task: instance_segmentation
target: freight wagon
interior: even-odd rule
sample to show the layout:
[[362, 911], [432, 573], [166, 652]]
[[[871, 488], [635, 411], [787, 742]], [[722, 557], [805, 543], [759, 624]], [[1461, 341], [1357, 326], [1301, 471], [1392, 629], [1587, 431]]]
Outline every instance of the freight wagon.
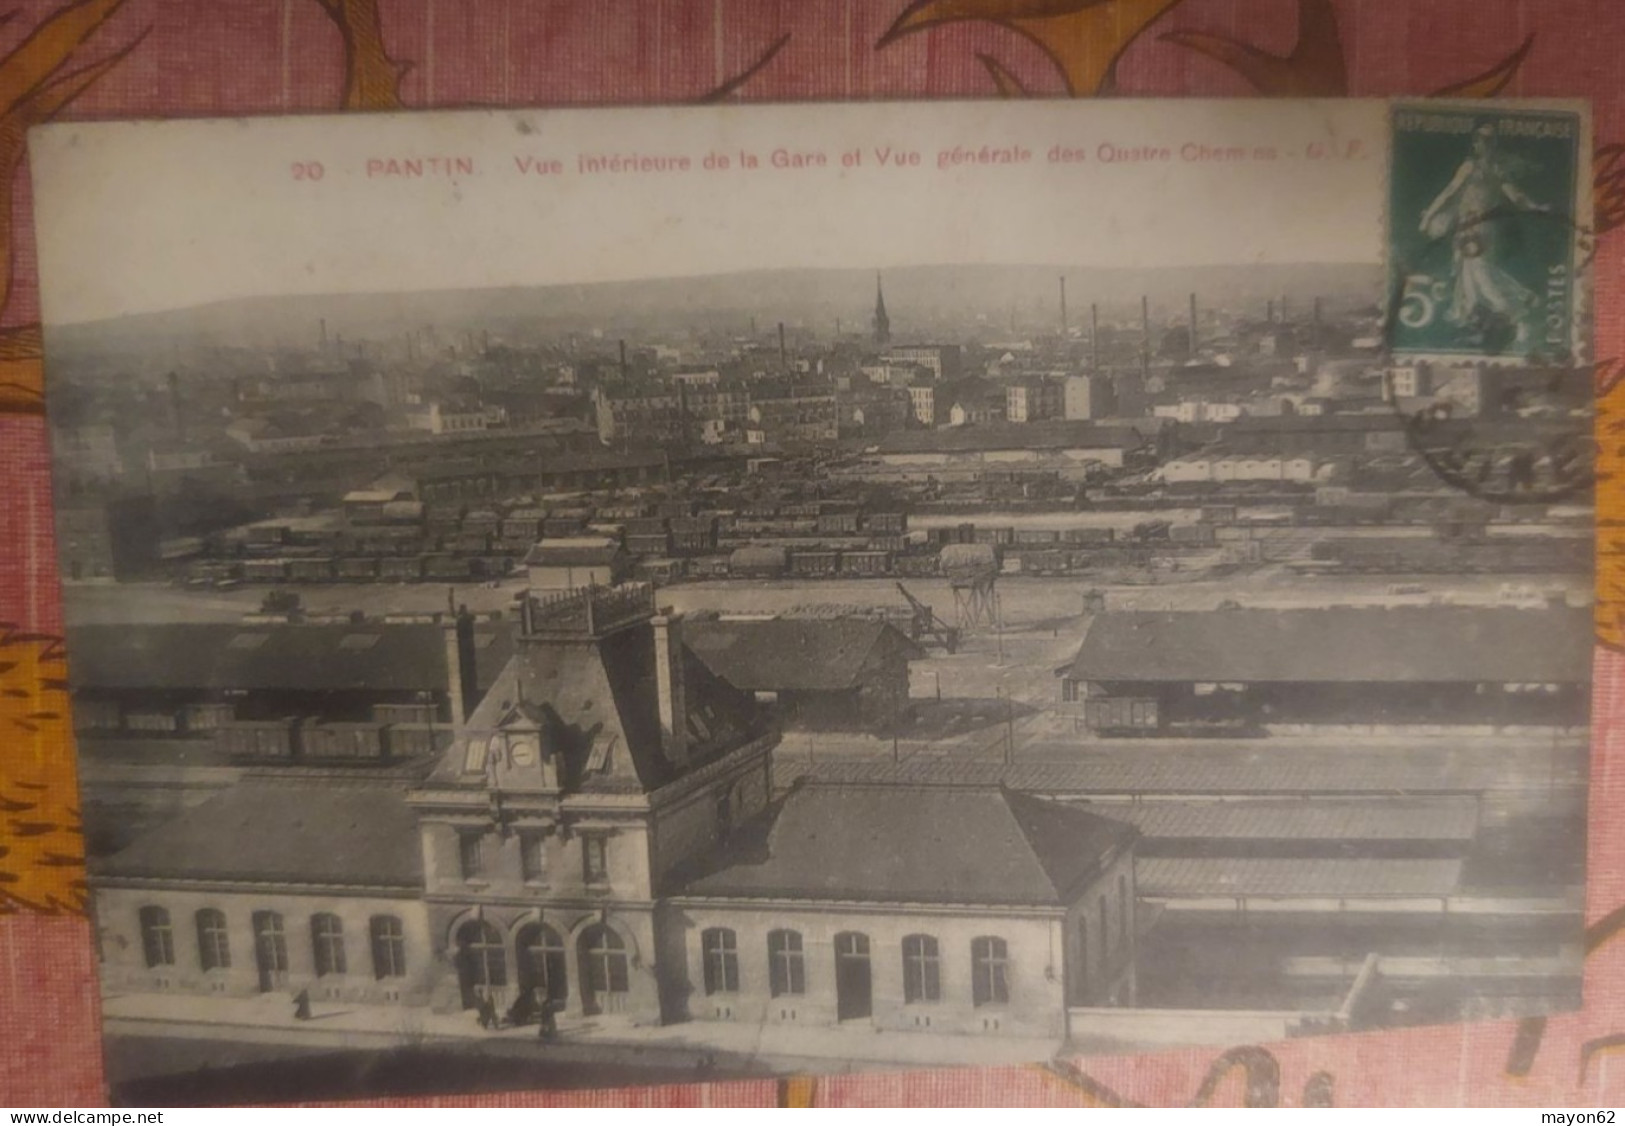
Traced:
[[306, 724], [302, 729], [303, 757], [310, 759], [360, 761], [383, 761], [389, 759], [388, 729], [386, 725], [375, 722], [320, 722]]
[[729, 572], [733, 577], [744, 577], [773, 578], [782, 577], [787, 568], [787, 557], [783, 548], [768, 546], [749, 546], [736, 549], [730, 557]]
[[696, 578], [727, 578], [730, 573], [730, 555], [708, 555], [694, 558], [689, 561], [688, 574]]
[[840, 571], [843, 575], [862, 576], [873, 576], [889, 574], [893, 563], [891, 553], [884, 551], [847, 551], [840, 554]]
[[840, 553], [832, 551], [813, 551], [797, 550], [790, 555], [790, 572], [797, 577], [829, 577], [835, 575], [840, 569]]
[[351, 557], [338, 560], [335, 572], [338, 579], [345, 581], [372, 581], [378, 577], [379, 562], [377, 558], [365, 557]]
[[938, 575], [940, 568], [940, 557], [937, 552], [898, 555], [894, 559], [894, 569], [900, 575], [907, 577], [926, 577]]
[[422, 559], [423, 577], [430, 580], [441, 581], [451, 581], [466, 580], [472, 577], [472, 561], [468, 559], [449, 555], [439, 554], [427, 556]]
[[417, 581], [422, 578], [423, 569], [421, 557], [397, 557], [379, 559], [379, 579], [383, 581], [393, 581], [398, 582]]
[[663, 557], [669, 555], [671, 550], [671, 540], [669, 535], [663, 531], [655, 534], [628, 534], [626, 538], [626, 546], [629, 553], [636, 556]]
[[332, 580], [334, 573], [333, 560], [326, 557], [293, 559], [288, 561], [288, 577], [291, 582], [327, 582]]
[[1041, 529], [1014, 529], [1011, 542], [1017, 545], [1048, 545], [1057, 543], [1060, 539], [1060, 534], [1057, 530]]

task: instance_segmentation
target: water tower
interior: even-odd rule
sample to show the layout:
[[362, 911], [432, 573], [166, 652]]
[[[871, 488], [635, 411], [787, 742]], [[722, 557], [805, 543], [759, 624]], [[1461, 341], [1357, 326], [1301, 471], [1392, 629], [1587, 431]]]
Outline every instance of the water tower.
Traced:
[[998, 623], [995, 583], [1000, 570], [998, 558], [993, 546], [989, 544], [948, 544], [943, 547], [940, 557], [941, 570], [952, 588], [958, 628], [962, 634], [982, 627], [996, 628]]

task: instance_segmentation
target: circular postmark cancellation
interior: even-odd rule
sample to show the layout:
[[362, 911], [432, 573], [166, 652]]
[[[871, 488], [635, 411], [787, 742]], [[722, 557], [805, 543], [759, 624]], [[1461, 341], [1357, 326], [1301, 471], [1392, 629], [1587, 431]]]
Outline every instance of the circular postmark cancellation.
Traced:
[[1389, 282], [1383, 314], [1384, 397], [1403, 421], [1408, 446], [1441, 481], [1466, 494], [1493, 504], [1548, 504], [1583, 498], [1595, 484], [1594, 375], [1589, 357], [1585, 284], [1594, 235], [1575, 220], [1581, 132], [1578, 113], [1441, 111], [1396, 109], [1388, 234]]

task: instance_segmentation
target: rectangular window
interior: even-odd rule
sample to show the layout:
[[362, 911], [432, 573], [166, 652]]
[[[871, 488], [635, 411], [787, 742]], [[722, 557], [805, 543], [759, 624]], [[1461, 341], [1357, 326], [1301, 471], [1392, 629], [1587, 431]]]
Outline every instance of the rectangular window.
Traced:
[[724, 928], [712, 928], [702, 932], [702, 948], [704, 959], [704, 981], [706, 994], [737, 992], [739, 987], [738, 963], [736, 934], [733, 930]]
[[173, 938], [169, 912], [164, 907], [150, 906], [140, 908], [139, 917], [145, 961], [148, 968], [174, 965], [174, 955]]
[[406, 964], [404, 934], [401, 920], [394, 916], [374, 916], [370, 923], [372, 954], [375, 976], [379, 979], [406, 976]]
[[585, 881], [590, 884], [599, 884], [609, 882], [609, 871], [607, 849], [608, 838], [602, 835], [588, 835], [583, 837], [583, 857]]
[[940, 1000], [940, 963], [938, 943], [934, 937], [923, 935], [911, 935], [904, 938], [902, 947], [905, 1003], [935, 1002]]
[[289, 967], [289, 962], [282, 916], [276, 912], [262, 911], [254, 914], [253, 918], [256, 946], [256, 959], [262, 974], [269, 975], [285, 974]]
[[520, 852], [522, 876], [526, 882], [543, 882], [546, 878], [546, 839], [542, 833], [527, 832], [520, 835]]
[[346, 974], [347, 970], [341, 919], [334, 915], [323, 913], [312, 917], [311, 926], [314, 965], [317, 977]]
[[458, 836], [459, 850], [459, 861], [461, 874], [464, 879], [474, 879], [482, 875], [484, 870], [483, 857], [483, 842], [481, 834], [473, 832], [460, 832]]
[[768, 946], [771, 996], [776, 997], [791, 995], [801, 995], [805, 993], [805, 969], [802, 937], [797, 931], [776, 930], [768, 934]]
[[197, 912], [196, 920], [200, 965], [204, 972], [230, 968], [231, 964], [228, 933], [224, 914], [216, 909], [204, 909]]
[[973, 1000], [975, 1005], [1005, 1004], [1009, 1001], [1008, 980], [1008, 955], [1006, 941], [997, 937], [977, 937], [972, 944]]

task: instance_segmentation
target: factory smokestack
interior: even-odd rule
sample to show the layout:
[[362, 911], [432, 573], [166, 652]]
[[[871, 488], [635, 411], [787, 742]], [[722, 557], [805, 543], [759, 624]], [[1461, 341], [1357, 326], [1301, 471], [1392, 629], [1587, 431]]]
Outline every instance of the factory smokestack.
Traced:
[[1150, 330], [1148, 296], [1142, 294], [1142, 334], [1141, 365], [1142, 375], [1148, 375], [1149, 369], [1149, 359], [1151, 348], [1151, 335]]
[[1198, 342], [1198, 327], [1197, 296], [1193, 291], [1189, 296], [1189, 351], [1192, 356], [1196, 354]]
[[1272, 297], [1267, 304], [1266, 323], [1273, 324], [1275, 321], [1275, 303]]
[[1097, 303], [1091, 303], [1091, 331], [1092, 365], [1094, 369], [1098, 371], [1100, 366], [1098, 307]]
[[320, 319], [319, 324], [319, 343], [321, 348], [325, 350], [328, 342], [327, 331], [327, 323], [325, 317]]
[[628, 377], [628, 368], [626, 342], [624, 338], [618, 340], [619, 366], [620, 377], [624, 380]]
[[1061, 334], [1063, 338], [1068, 334], [1068, 315], [1066, 293], [1066, 281], [1063, 274], [1059, 279], [1059, 294], [1060, 314]]
[[184, 442], [186, 438], [185, 423], [181, 408], [178, 374], [171, 370], [166, 377], [169, 405], [170, 423], [177, 440]]
[[777, 325], [780, 365], [782, 370], [788, 370], [788, 365], [785, 330], [784, 322], [780, 321]]

